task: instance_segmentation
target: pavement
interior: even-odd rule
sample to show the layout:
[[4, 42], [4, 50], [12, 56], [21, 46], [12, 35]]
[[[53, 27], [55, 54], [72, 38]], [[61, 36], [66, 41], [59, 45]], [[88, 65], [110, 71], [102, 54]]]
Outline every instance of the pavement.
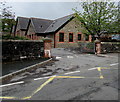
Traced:
[[118, 84], [119, 77], [118, 76], [119, 67], [118, 66], [118, 54], [116, 53], [111, 53], [97, 56], [93, 54], [82, 54], [61, 48], [55, 48], [57, 49], [52, 49], [52, 56], [54, 56], [54, 60], [46, 64], [28, 72], [23, 73], [14, 77], [10, 80], [7, 81], [7, 82], [0, 86], [2, 90], [0, 94], [0, 99], [1, 99], [6, 102], [8, 101], [6, 100], [13, 100], [11, 101], [18, 100], [61, 100], [75, 102], [79, 100], [119, 100], [118, 95], [120, 88]]

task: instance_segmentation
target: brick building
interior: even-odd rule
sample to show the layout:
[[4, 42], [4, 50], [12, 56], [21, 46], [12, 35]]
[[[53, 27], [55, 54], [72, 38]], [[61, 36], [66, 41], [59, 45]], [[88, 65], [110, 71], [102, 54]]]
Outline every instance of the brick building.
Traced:
[[15, 36], [25, 36], [25, 32], [26, 33], [29, 22], [29, 18], [21, 17], [17, 17], [16, 22], [16, 24], [13, 28], [14, 37]]
[[[91, 39], [91, 35], [86, 35], [83, 33], [85, 30], [85, 28], [81, 26], [81, 22], [73, 15], [69, 15], [67, 16], [53, 20], [42, 19], [38, 18], [29, 18], [19, 17], [18, 16], [17, 21], [14, 34], [16, 35], [25, 36], [30, 39], [33, 40], [39, 40], [45, 37], [51, 38], [52, 40], [52, 47], [56, 48], [57, 47], [77, 47], [79, 42], [91, 42], [92, 38]], [[22, 20], [23, 18], [23, 22]], [[24, 22], [26, 23], [23, 23]]]

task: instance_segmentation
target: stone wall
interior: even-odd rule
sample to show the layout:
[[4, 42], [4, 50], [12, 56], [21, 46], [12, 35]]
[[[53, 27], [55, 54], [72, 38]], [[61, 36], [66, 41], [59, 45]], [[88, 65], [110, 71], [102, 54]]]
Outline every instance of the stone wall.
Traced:
[[[85, 41], [85, 34], [84, 36], [83, 31], [85, 31], [85, 28], [81, 26], [80, 20], [79, 22], [77, 18], [75, 18], [73, 19], [69, 22], [61, 29], [55, 34], [55, 40], [56, 46], [54, 47], [59, 48], [63, 47], [61, 48], [71, 47], [78, 47], [78, 43], [81, 42], [91, 42], [91, 36], [88, 37], [90, 38], [89, 41]], [[64, 42], [59, 42], [59, 33], [64, 33]], [[69, 42], [69, 33], [72, 33], [73, 35], [73, 42]], [[78, 40], [78, 34], [81, 34], [81, 40]]]
[[118, 53], [116, 52], [120, 52], [120, 42], [101, 42], [101, 53], [104, 53], [115, 52]]
[[44, 43], [43, 41], [39, 41], [23, 40], [12, 40], [10, 41], [0, 41], [1, 44], [2, 42], [2, 60], [5, 61], [9, 61], [18, 60], [26, 58], [30, 59], [28, 58], [35, 58], [39, 57], [44, 56]]

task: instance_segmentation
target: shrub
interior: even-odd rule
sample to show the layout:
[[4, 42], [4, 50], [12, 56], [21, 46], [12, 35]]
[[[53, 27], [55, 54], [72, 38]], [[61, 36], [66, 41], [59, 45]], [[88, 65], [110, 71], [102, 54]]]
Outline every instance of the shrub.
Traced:
[[8, 35], [2, 35], [2, 39], [5, 40], [29, 40], [29, 39], [25, 37], [15, 36], [16, 37], [9, 35], [11, 34], [6, 34]]

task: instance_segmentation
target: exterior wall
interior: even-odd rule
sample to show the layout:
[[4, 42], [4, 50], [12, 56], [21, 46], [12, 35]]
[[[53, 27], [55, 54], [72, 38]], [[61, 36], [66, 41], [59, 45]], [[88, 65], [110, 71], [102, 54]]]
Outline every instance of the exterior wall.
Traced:
[[43, 38], [41, 36], [37, 36], [35, 33], [35, 32], [31, 23], [30, 23], [26, 37], [32, 40], [41, 40]]
[[18, 22], [15, 33], [15, 36], [21, 36], [19, 37], [25, 36], [25, 33], [26, 31], [21, 30]]
[[20, 27], [18, 23], [17, 25], [15, 33], [15, 36], [19, 36], [20, 34]]
[[54, 48], [54, 34], [50, 34], [45, 37], [47, 37], [51, 39], [52, 41], [52, 48]]
[[24, 31], [20, 30], [20, 34], [21, 38], [23, 36], [25, 36], [25, 32], [27, 31]]
[[[55, 40], [56, 46], [54, 47], [64, 47], [62, 48], [67, 47], [78, 47], [78, 43], [81, 42], [89, 42], [92, 40], [90, 39], [88, 40], [90, 41], [85, 41], [85, 35], [83, 34], [82, 33], [83, 30], [85, 30], [82, 26], [81, 28], [81, 23], [76, 19], [78, 18], [75, 18], [72, 20], [67, 24], [60, 30], [55, 34]], [[59, 42], [59, 33], [64, 33], [64, 42]], [[69, 33], [73, 33], [73, 42], [69, 42]], [[81, 40], [78, 40], [78, 34], [81, 34]], [[88, 37], [90, 38], [92, 37]]]

